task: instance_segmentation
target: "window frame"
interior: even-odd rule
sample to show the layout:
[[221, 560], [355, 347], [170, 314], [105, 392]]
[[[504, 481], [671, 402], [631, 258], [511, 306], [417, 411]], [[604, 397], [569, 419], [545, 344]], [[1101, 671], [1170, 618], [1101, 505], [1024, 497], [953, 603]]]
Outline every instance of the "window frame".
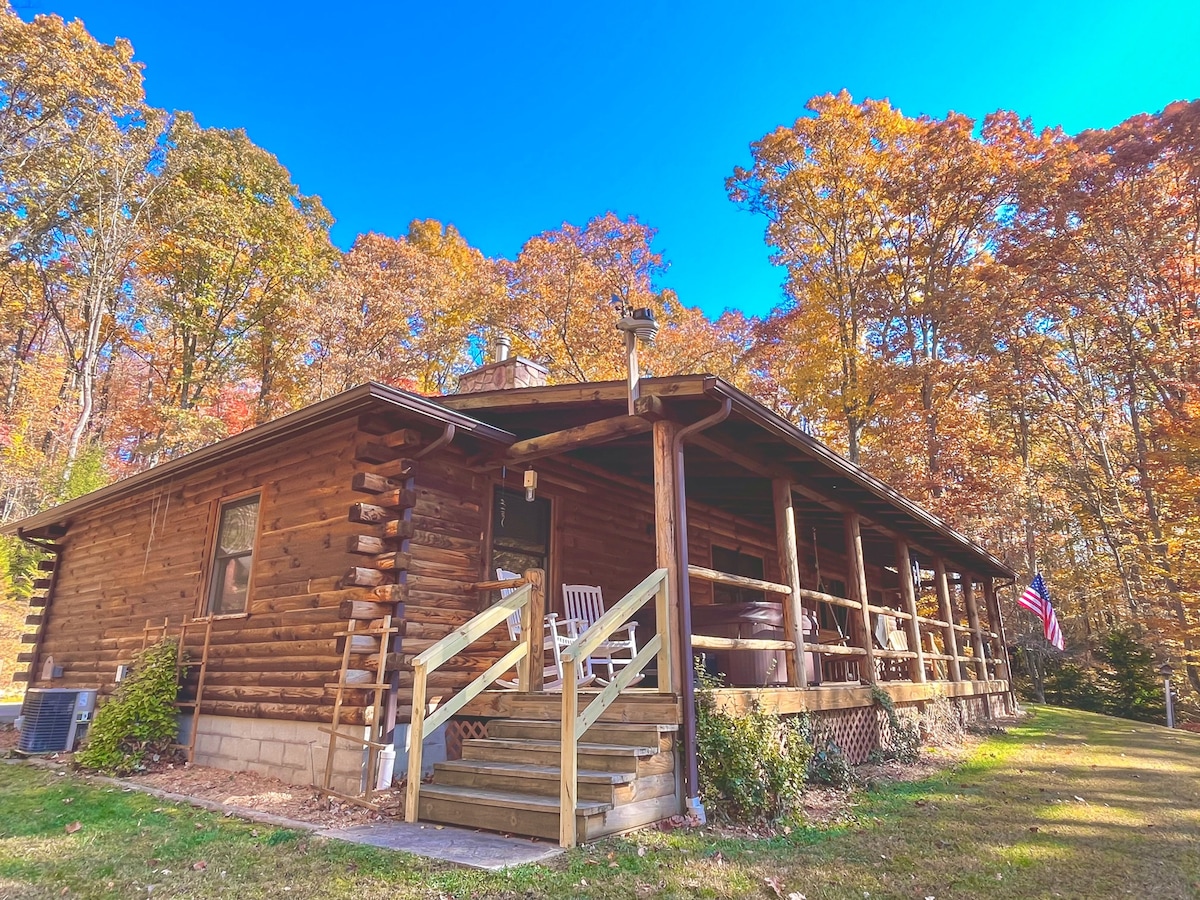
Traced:
[[[266, 490], [262, 487], [258, 487], [219, 498], [212, 503], [205, 554], [205, 565], [197, 606], [196, 620], [215, 620], [244, 618], [250, 616], [249, 607], [255, 584], [256, 567], [254, 563], [259, 554], [261, 536], [263, 528], [263, 511], [266, 499]], [[213, 599], [212, 594], [219, 553], [219, 534], [224, 510], [228, 507], [240, 504], [253, 497], [257, 497], [258, 505], [253, 540], [249, 554], [250, 568], [246, 589], [246, 606], [241, 612], [214, 613], [211, 609]]]

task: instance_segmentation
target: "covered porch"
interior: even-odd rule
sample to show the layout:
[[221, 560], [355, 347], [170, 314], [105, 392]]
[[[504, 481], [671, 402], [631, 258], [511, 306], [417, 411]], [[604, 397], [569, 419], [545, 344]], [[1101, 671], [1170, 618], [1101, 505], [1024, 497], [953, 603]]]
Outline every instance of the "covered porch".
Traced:
[[[873, 689], [883, 690], [900, 706], [943, 697], [977, 706], [987, 716], [1008, 691], [1008, 668], [995, 587], [1013, 573], [982, 549], [722, 380], [703, 376], [642, 380], [636, 405], [629, 411], [627, 385], [614, 383], [516, 389], [444, 398], [444, 403], [518, 435], [508, 450], [471, 461], [476, 471], [493, 476], [486, 577], [476, 585], [481, 597], [513, 592], [414, 661], [413, 747], [420, 743], [425, 682], [439, 658], [484, 651], [491, 666], [469, 687], [431, 714], [439, 722], [458, 715], [483, 720], [558, 723], [561, 842], [573, 845], [588, 820], [579, 811], [579, 747], [606, 725], [655, 726], [674, 736], [658, 748], [676, 757], [674, 797], [653, 807], [683, 812], [698, 804], [693, 659], [722, 681], [714, 699], [735, 712], [755, 703], [778, 713], [859, 711], [873, 716]], [[597, 585], [603, 592], [607, 612], [562, 651], [561, 690], [545, 690], [542, 616], [566, 616], [561, 589], [568, 584]], [[636, 646], [606, 684], [580, 684], [576, 663], [588, 659], [616, 628], [635, 622]], [[535, 501], [545, 502], [544, 542], [508, 540], [511, 484], [525, 484], [535, 471]], [[494, 638], [477, 652], [470, 646], [513, 614], [521, 617], [523, 638], [504, 654]], [[493, 681], [517, 666], [518, 690], [497, 690]], [[504, 583], [492, 580], [500, 567], [523, 573]], [[409, 803], [414, 817], [421, 802], [419, 780]]]

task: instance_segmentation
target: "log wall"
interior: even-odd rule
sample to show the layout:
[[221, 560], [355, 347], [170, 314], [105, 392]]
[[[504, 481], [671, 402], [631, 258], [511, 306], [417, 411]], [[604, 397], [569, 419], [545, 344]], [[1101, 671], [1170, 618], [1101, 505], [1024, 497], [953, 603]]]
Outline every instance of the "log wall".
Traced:
[[347, 509], [362, 497], [351, 488], [353, 473], [371, 468], [354, 460], [355, 422], [335, 423], [275, 447], [261, 450], [75, 516], [65, 536], [39, 654], [63, 668], [63, 676], [49, 681], [32, 672], [34, 685], [61, 687], [95, 687], [111, 693], [118, 664], [130, 663], [142, 645], [145, 623], [178, 625], [186, 615], [199, 616], [211, 549], [211, 532], [221, 498], [261, 489], [259, 528], [247, 615], [214, 618], [204, 713], [316, 721], [328, 720], [332, 694], [324, 685], [335, 680], [340, 663], [334, 633], [345, 626], [338, 609], [345, 600], [369, 597], [369, 589], [340, 587], [341, 574], [357, 559], [347, 551], [347, 540], [362, 529], [348, 520]]

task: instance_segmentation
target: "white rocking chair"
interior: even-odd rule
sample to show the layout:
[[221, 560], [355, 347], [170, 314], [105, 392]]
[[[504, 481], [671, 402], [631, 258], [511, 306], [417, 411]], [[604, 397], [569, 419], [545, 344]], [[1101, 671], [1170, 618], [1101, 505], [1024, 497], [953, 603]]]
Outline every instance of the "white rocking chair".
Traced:
[[[607, 685], [615, 676], [616, 667], [623, 667], [629, 664], [637, 654], [635, 630], [638, 623], [631, 621], [620, 626], [599, 645], [585, 664], [585, 671], [592, 673], [598, 684]], [[563, 584], [563, 603], [566, 617], [577, 634], [582, 634], [605, 613], [602, 590], [599, 586]], [[607, 680], [594, 675], [594, 668], [597, 664], [607, 668]], [[638, 674], [630, 684], [635, 684], [644, 678]], [[624, 639], [613, 639], [613, 635], [625, 633]], [[628, 652], [628, 657], [615, 655]]]
[[[556, 613], [549, 613], [543, 618], [544, 636], [543, 649], [546, 653], [543, 671], [543, 690], [561, 691], [563, 683], [561, 652], [578, 636], [570, 620], [559, 620]], [[517, 642], [521, 640], [521, 611], [516, 611], [506, 619], [510, 640]], [[582, 664], [577, 662], [578, 684], [582, 687], [595, 681], [595, 675], [586, 674]], [[501, 568], [496, 568], [497, 580], [514, 580], [522, 576]], [[511, 680], [497, 679], [497, 683], [506, 688], [518, 689], [519, 685]], [[516, 588], [507, 588], [500, 591], [502, 598], [508, 597]]]

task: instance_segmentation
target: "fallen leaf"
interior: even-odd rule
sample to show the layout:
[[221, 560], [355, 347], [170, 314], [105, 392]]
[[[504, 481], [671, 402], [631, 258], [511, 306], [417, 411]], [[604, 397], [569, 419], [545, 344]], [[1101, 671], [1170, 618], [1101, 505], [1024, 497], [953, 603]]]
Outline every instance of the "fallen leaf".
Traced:
[[75, 821], [65, 826], [64, 830], [68, 834], [73, 834], [81, 830], [83, 826], [80, 821]]
[[203, 871], [207, 869], [207, 862], [203, 860], [200, 860], [194, 863], [193, 863], [191, 868], [196, 871]]
[[646, 850], [645, 846], [639, 845], [637, 851], [638, 857], [644, 857], [646, 854]]
[[1029, 827], [1029, 831], [1031, 832], [1035, 832], [1035, 833], [1039, 831], [1039, 826], [1034, 825]]
[[767, 876], [764, 880], [765, 885], [772, 889], [776, 896], [782, 899], [784, 895], [782, 887], [778, 879], [773, 876]]

